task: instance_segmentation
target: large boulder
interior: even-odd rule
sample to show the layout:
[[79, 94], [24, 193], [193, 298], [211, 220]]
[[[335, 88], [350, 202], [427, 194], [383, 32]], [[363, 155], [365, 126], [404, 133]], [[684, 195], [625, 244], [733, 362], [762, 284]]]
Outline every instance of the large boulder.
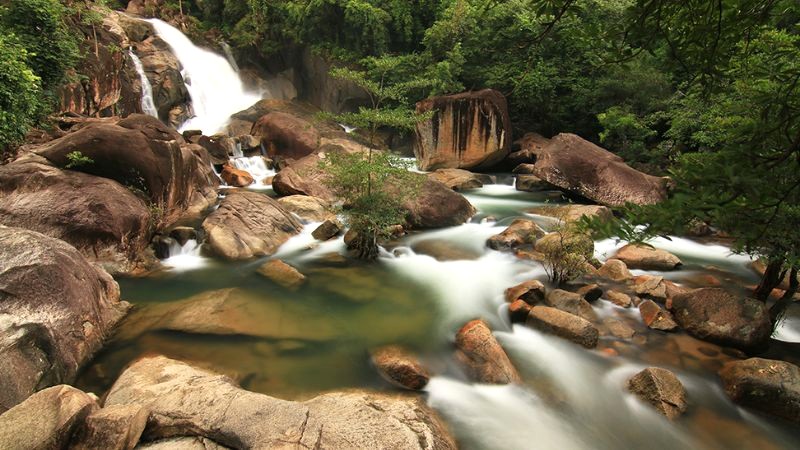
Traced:
[[543, 332], [561, 337], [572, 341], [587, 348], [596, 348], [599, 336], [599, 330], [589, 321], [578, 316], [552, 307], [544, 306], [534, 306], [529, 313], [526, 324]]
[[26, 400], [0, 415], [0, 448], [11, 450], [35, 450], [67, 448], [74, 433], [88, 415], [98, 407], [96, 401], [84, 392], [67, 385], [60, 385], [45, 389], [33, 395]]
[[545, 299], [546, 305], [573, 314], [589, 321], [596, 321], [598, 317], [593, 308], [580, 294], [575, 293], [559, 289], [555, 289], [547, 292]]
[[324, 200], [314, 197], [306, 195], [291, 195], [278, 198], [277, 201], [288, 211], [296, 215], [304, 221], [311, 222], [321, 222], [335, 217], [330, 203]]
[[0, 226], [0, 247], [3, 253], [0, 263], [0, 370], [0, 412], [10, 408], [40, 389], [57, 384], [72, 382], [81, 367], [92, 358], [130, 306], [125, 302], [119, 302], [119, 286], [105, 271], [87, 261], [77, 250], [64, 242], [32, 231]]
[[219, 177], [229, 186], [236, 187], [246, 187], [256, 182], [255, 181], [251, 174], [246, 171], [235, 168], [231, 164], [225, 163]]
[[606, 206], [617, 207], [630, 203], [641, 204], [655, 204], [665, 199], [667, 192], [665, 179], [648, 175], [631, 168], [618, 156], [573, 134], [562, 133], [549, 140], [545, 146], [538, 143], [535, 147], [522, 149], [530, 155], [532, 166], [530, 173], [564, 190]]
[[382, 377], [390, 383], [401, 388], [413, 390], [422, 390], [427, 384], [430, 378], [430, 374], [428, 372], [413, 355], [401, 347], [395, 346], [386, 346], [378, 349], [372, 352], [371, 357], [372, 362]]
[[502, 232], [487, 239], [486, 245], [490, 248], [496, 250], [506, 250], [521, 246], [528, 244], [533, 245], [536, 241], [547, 233], [537, 225], [534, 221], [527, 219], [516, 219]]
[[94, 449], [115, 450], [132, 450], [137, 444], [141, 435], [145, 428], [149, 414], [147, 409], [139, 405], [116, 405], [97, 410], [88, 415], [73, 437], [70, 449], [75, 450], [90, 450]]
[[181, 436], [201, 436], [227, 447], [236, 448], [377, 448], [454, 449], [455, 443], [433, 411], [419, 398], [362, 392], [330, 393], [302, 402], [287, 401], [243, 390], [226, 377], [159, 356], [141, 359], [130, 366], [114, 384], [107, 396], [105, 405], [142, 405], [152, 411], [143, 438], [150, 440]]
[[209, 246], [214, 253], [228, 260], [244, 260], [259, 256], [271, 255], [292, 236], [300, 232], [302, 227], [299, 221], [276, 201], [265, 194], [247, 191], [235, 191], [228, 194], [216, 210], [207, 217], [202, 224]]
[[663, 309], [652, 300], [644, 300], [639, 305], [639, 311], [645, 325], [652, 329], [663, 331], [670, 331], [675, 330], [678, 326], [670, 312]]
[[676, 256], [664, 250], [644, 245], [628, 244], [619, 249], [613, 258], [624, 262], [628, 268], [635, 269], [659, 271], [668, 271], [673, 270], [682, 265], [681, 260]]
[[671, 309], [675, 319], [689, 334], [701, 339], [746, 350], [757, 350], [766, 344], [772, 332], [768, 309], [764, 303], [754, 299], [736, 296], [720, 288], [703, 288], [675, 296], [672, 300]]
[[310, 155], [319, 148], [321, 138], [320, 133], [317, 129], [314, 122], [285, 112], [271, 112], [258, 119], [251, 131], [251, 135], [260, 137], [265, 145], [269, 156], [273, 158], [283, 158], [298, 159]]
[[577, 222], [584, 217], [591, 219], [597, 218], [604, 221], [608, 221], [613, 219], [613, 213], [608, 207], [597, 205], [590, 205], [569, 204], [565, 205], [552, 205], [529, 208], [525, 212], [531, 214], [539, 215], [556, 219], [560, 222], [569, 223]]
[[522, 379], [486, 323], [481, 320], [473, 320], [464, 325], [456, 334], [456, 358], [472, 379], [482, 383], [499, 384], [516, 383]]
[[426, 171], [441, 168], [485, 168], [493, 166], [503, 160], [509, 154], [511, 143], [511, 123], [505, 97], [497, 91], [489, 89], [478, 91], [430, 98], [417, 103], [416, 112], [422, 114], [433, 112], [432, 117], [417, 124], [414, 150], [419, 168]]
[[461, 169], [440, 169], [428, 174], [429, 177], [444, 184], [454, 190], [459, 191], [479, 188], [486, 184], [491, 184], [493, 181], [491, 176], [485, 174], [475, 173]]
[[670, 419], [675, 419], [685, 412], [687, 408], [685, 388], [677, 377], [671, 372], [665, 369], [653, 367], [649, 367], [636, 374], [628, 380], [627, 386], [629, 390], [642, 400], [652, 405], [656, 410]]
[[767, 414], [777, 416], [800, 425], [800, 367], [784, 361], [772, 360], [757, 358], [751, 358], [746, 360], [728, 362], [719, 372], [725, 391], [733, 401], [743, 406], [753, 408]]

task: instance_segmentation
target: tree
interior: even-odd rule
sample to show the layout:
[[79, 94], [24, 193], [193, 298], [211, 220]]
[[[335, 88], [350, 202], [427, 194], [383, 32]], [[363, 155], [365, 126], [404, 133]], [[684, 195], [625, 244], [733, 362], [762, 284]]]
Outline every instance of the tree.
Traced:
[[28, 130], [35, 122], [42, 108], [42, 92], [40, 80], [26, 63], [28, 59], [27, 51], [14, 40], [13, 36], [4, 35], [0, 33], [0, 162], [5, 156], [4, 151], [7, 147], [20, 141]]

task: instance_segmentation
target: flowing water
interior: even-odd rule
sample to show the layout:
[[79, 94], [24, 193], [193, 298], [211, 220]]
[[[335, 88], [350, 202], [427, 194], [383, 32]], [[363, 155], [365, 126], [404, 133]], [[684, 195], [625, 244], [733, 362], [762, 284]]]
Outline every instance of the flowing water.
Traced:
[[145, 72], [141, 61], [131, 48], [129, 55], [139, 76], [142, 89], [141, 107], [143, 113], [158, 118], [158, 112], [154, 103], [152, 86]]

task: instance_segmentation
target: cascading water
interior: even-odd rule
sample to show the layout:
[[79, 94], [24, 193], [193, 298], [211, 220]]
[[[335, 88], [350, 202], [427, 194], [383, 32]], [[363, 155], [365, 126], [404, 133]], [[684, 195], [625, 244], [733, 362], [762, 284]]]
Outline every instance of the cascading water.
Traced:
[[268, 168], [265, 159], [261, 156], [245, 157], [241, 157], [233, 158], [231, 161], [235, 168], [241, 170], [248, 172], [256, 182], [253, 186], [261, 186], [268, 187], [269, 185], [261, 184], [261, 181], [276, 174], [276, 172], [272, 169]]
[[180, 30], [158, 19], [149, 19], [155, 31], [170, 47], [182, 66], [182, 74], [191, 98], [194, 116], [181, 125], [180, 131], [193, 129], [200, 130], [206, 135], [212, 135], [221, 131], [229, 121], [231, 115], [249, 107], [260, 100], [260, 96], [246, 91], [238, 74], [225, 57], [195, 45]]
[[154, 103], [152, 86], [145, 72], [141, 61], [132, 49], [129, 50], [129, 55], [140, 78], [142, 89], [141, 107], [143, 112], [148, 115], [158, 118], [158, 112]]
[[237, 64], [233, 55], [232, 50], [229, 44], [225, 41], [221, 41], [220, 44], [231, 67], [237, 72], [240, 70]]

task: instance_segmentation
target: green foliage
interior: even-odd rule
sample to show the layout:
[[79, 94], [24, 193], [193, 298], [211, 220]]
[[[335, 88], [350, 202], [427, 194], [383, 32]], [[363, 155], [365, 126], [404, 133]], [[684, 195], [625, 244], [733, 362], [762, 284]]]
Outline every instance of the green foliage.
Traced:
[[42, 94], [40, 80], [26, 64], [27, 58], [26, 50], [14, 41], [11, 37], [0, 34], [0, 160], [2, 160], [2, 150], [8, 146], [18, 142], [22, 139], [27, 131], [34, 123], [40, 111], [43, 107], [41, 98]]
[[571, 224], [566, 224], [562, 221], [560, 226], [552, 233], [543, 238], [542, 244], [537, 244], [537, 249], [541, 250], [544, 258], [543, 265], [550, 281], [557, 285], [560, 285], [575, 279], [584, 274], [593, 257], [594, 243], [590, 237]]
[[79, 151], [74, 151], [67, 154], [66, 157], [68, 161], [64, 167], [67, 169], [71, 169], [94, 163], [94, 160], [84, 155]]

